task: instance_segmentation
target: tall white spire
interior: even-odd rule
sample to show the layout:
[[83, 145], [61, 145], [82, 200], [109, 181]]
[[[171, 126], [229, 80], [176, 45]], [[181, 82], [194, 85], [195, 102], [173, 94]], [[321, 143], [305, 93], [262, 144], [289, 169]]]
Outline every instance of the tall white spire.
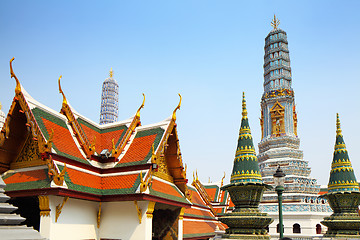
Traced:
[[113, 77], [113, 72], [112, 67], [109, 73], [109, 78], [106, 78], [103, 84], [102, 88], [101, 103], [100, 120], [100, 124], [105, 124], [114, 122], [118, 121], [118, 89], [119, 87], [116, 81]]

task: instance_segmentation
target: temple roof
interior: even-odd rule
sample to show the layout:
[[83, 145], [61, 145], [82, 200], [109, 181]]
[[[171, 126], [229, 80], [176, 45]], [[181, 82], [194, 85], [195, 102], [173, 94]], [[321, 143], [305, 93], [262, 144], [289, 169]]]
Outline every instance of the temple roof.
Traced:
[[337, 114], [337, 120], [336, 124], [337, 126], [336, 135], [336, 139], [333, 158], [328, 186], [328, 193], [343, 192], [349, 192], [354, 191], [359, 192], [359, 185], [356, 179], [352, 165], [349, 158], [345, 143], [344, 141], [340, 124], [339, 114]]
[[84, 199], [109, 201], [113, 199], [118, 200], [131, 199], [160, 201], [179, 206], [187, 206], [191, 203], [187, 200], [186, 175], [186, 170], [183, 165], [177, 132], [176, 117], [176, 112], [180, 107], [182, 99], [169, 118], [157, 123], [141, 126], [140, 111], [144, 106], [145, 98], [134, 116], [126, 120], [114, 123], [100, 125], [86, 118], [74, 110], [61, 87], [59, 77], [59, 92], [64, 96], [60, 113], [40, 103], [28, 94], [17, 78], [12, 69], [11, 61], [11, 74], [16, 80], [15, 96], [6, 118], [4, 126], [0, 134], [0, 173], [4, 172], [4, 181], [8, 183], [6, 188], [9, 193], [19, 196], [37, 195], [44, 192], [56, 195], [64, 195]]
[[223, 232], [226, 228], [226, 225], [222, 224], [221, 222], [217, 221], [216, 217], [211, 208], [211, 205], [209, 205], [200, 193], [198, 189], [194, 186], [188, 185], [188, 188], [191, 195], [192, 207], [185, 209], [184, 218], [184, 234], [183, 239], [200, 239], [212, 237], [215, 235], [215, 230], [218, 229]]
[[245, 98], [245, 93], [243, 93], [243, 99], [242, 103], [243, 107], [241, 124], [236, 152], [234, 162], [230, 183], [262, 183], [262, 179], [261, 177], [259, 168], [252, 137], [247, 115], [246, 103]]

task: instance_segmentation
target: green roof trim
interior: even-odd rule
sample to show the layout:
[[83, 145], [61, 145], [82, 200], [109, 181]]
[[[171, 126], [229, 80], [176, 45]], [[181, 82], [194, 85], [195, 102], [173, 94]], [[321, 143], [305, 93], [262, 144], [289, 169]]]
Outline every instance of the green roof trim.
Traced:
[[184, 240], [186, 238], [203, 237], [211, 237], [215, 235], [215, 233], [213, 232], [209, 232], [211, 233], [205, 233], [189, 234], [184, 234], [183, 236]]
[[[37, 107], [35, 107], [35, 108], [31, 110], [40, 129], [43, 134], [48, 141], [50, 135], [49, 134], [42, 119], [43, 118], [44, 118], [64, 128], [68, 131], [70, 131], [69, 130], [64, 120], [45, 111]], [[58, 155], [77, 161], [86, 164], [90, 165], [90, 164], [87, 160], [73, 156], [69, 154], [62, 152], [58, 149], [54, 143], [52, 145]]]

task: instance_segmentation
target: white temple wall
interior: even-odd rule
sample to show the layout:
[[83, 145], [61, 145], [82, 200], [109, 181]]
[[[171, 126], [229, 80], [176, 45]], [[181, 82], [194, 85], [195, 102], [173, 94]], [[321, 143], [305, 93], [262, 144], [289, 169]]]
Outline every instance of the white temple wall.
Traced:
[[[322, 236], [322, 234], [316, 234], [316, 224], [320, 224], [322, 229], [323, 234], [326, 230], [326, 227], [320, 223], [323, 219], [325, 217], [331, 215], [328, 213], [318, 213], [310, 214], [306, 212], [302, 213], [303, 212], [293, 212], [289, 213], [283, 213], [284, 232], [284, 236], [292, 238], [304, 238], [318, 236]], [[277, 233], [277, 225], [279, 222], [278, 213], [267, 213], [274, 219], [273, 223], [269, 227], [269, 232], [272, 238], [277, 239], [279, 238], [279, 233]], [[301, 233], [293, 233], [293, 225], [297, 223], [300, 225]]]
[[124, 202], [102, 202], [102, 208], [100, 226], [100, 232], [99, 234], [100, 238], [114, 239], [129, 240], [152, 240], [152, 218], [148, 218], [146, 214], [147, 209], [149, 201], [138, 201], [138, 206], [142, 213], [141, 224], [139, 223], [139, 219], [137, 214], [137, 210], [134, 201], [128, 201]]
[[68, 200], [63, 206], [61, 213], [58, 218], [57, 222], [55, 222], [56, 212], [56, 206], [61, 205], [63, 202], [64, 197], [54, 196], [49, 196], [49, 205], [51, 210], [50, 217], [41, 217], [40, 228], [40, 232], [44, 237], [48, 237], [50, 240], [77, 239], [98, 239], [97, 217], [98, 203], [91, 201], [81, 200], [70, 198]]

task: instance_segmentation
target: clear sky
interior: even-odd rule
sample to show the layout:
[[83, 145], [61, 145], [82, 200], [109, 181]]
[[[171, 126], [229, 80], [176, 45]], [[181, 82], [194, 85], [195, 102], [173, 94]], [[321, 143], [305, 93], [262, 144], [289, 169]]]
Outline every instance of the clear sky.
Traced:
[[320, 184], [327, 184], [334, 146], [336, 112], [339, 112], [345, 141], [358, 180], [360, 180], [360, 149], [359, 145], [360, 127], [359, 73], [360, 65], [360, 1], [210, 1], [193, 0], [171, 1], [0, 1], [0, 100], [3, 105], [3, 111], [7, 112], [14, 96], [15, 81], [9, 77], [9, 59], [16, 58], [13, 64], [14, 70], [23, 86], [35, 99], [56, 110], [60, 110], [62, 98], [58, 92], [57, 79], [62, 74], [62, 87], [70, 104], [81, 114], [95, 121], [99, 121], [101, 86], [111, 67], [119, 84], [119, 119], [126, 119], [134, 115], [142, 100], [142, 93], [146, 94], [145, 108], [141, 112], [142, 124], [156, 123], [170, 116], [178, 103], [178, 92], [184, 97], [181, 109], [177, 115], [178, 130], [183, 160], [188, 166], [188, 179], [192, 182], [192, 173], [196, 168], [201, 181], [219, 181], [225, 171], [228, 179], [231, 174], [241, 116], [241, 93], [245, 90], [251, 128], [255, 146], [260, 140], [260, 101], [263, 91], [263, 71], [264, 39], [271, 30], [270, 22], [275, 12], [281, 22], [280, 26], [288, 35], [293, 84], [298, 113], [298, 130], [304, 155], [312, 169], [311, 176], [317, 178]]

